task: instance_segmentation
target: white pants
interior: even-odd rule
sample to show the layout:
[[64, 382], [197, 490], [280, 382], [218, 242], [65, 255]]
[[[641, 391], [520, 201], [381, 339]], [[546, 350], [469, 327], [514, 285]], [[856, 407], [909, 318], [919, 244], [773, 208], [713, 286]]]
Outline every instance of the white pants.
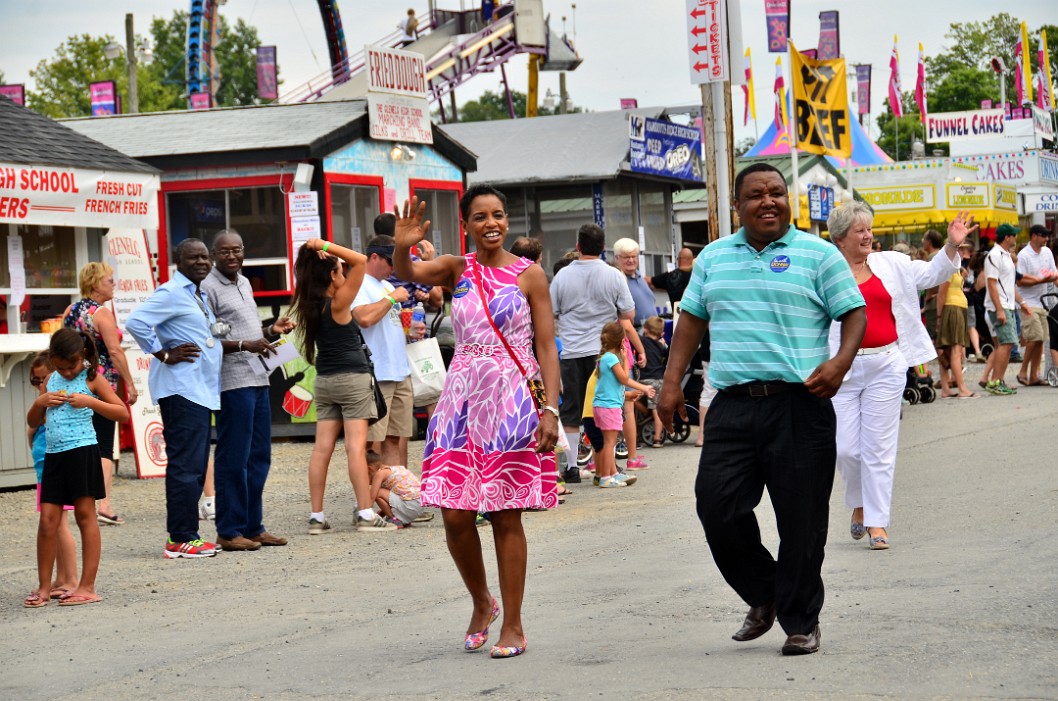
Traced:
[[848, 508], [864, 508], [864, 526], [888, 528], [897, 448], [902, 394], [906, 384], [907, 361], [896, 347], [879, 354], [857, 356], [839, 391], [832, 399], [837, 421], [836, 441], [838, 470], [845, 484], [845, 503]]

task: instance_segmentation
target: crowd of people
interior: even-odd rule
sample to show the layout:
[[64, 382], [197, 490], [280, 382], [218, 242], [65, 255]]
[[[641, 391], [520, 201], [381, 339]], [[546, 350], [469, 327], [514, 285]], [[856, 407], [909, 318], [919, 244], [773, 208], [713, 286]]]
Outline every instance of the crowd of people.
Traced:
[[[165, 559], [194, 558], [288, 544], [265, 528], [264, 491], [272, 459], [267, 360], [284, 334], [294, 334], [305, 360], [315, 366], [316, 433], [308, 468], [308, 535], [333, 533], [324, 504], [328, 467], [339, 437], [344, 439], [357, 531], [393, 531], [441, 513], [450, 555], [470, 595], [472, 610], [462, 647], [470, 653], [486, 646], [493, 624], [503, 616], [491, 657], [514, 658], [528, 649], [521, 613], [528, 560], [522, 512], [555, 508], [585, 478], [601, 489], [632, 487], [648, 464], [637, 452], [639, 415], [653, 428], [651, 447], [660, 448], [676, 414], [684, 415], [685, 374], [702, 363], [696, 510], [718, 570], [750, 609], [734, 640], [758, 639], [778, 621], [787, 635], [783, 655], [818, 651], [824, 591], [821, 571], [835, 471], [843, 477], [852, 537], [886, 551], [902, 397], [907, 369], [940, 357], [943, 396], [974, 398], [962, 377], [966, 347], [983, 356], [972, 315], [976, 295], [986, 310], [994, 343], [982, 386], [994, 395], [1012, 393], [1003, 377], [1019, 332], [1027, 342], [1020, 384], [1040, 384], [1048, 320], [1042, 299], [1058, 276], [1045, 229], [1034, 229], [1016, 264], [1011, 257], [1017, 230], [999, 228], [992, 251], [974, 257], [969, 238], [975, 223], [963, 212], [949, 224], [946, 241], [935, 231], [924, 236], [921, 257], [877, 250], [870, 209], [858, 202], [835, 209], [828, 223], [830, 242], [792, 227], [785, 180], [773, 166], [756, 164], [742, 171], [733, 184], [741, 229], [694, 254], [681, 248], [675, 269], [649, 278], [639, 271], [640, 245], [628, 238], [614, 242], [614, 265], [604, 260], [605, 232], [593, 223], [579, 227], [575, 248], [555, 264], [550, 282], [540, 264], [540, 239], [521, 238], [509, 249], [506, 197], [488, 184], [469, 187], [460, 200], [460, 223], [474, 247], [467, 255], [434, 255], [424, 203], [413, 198], [375, 220], [375, 235], [360, 252], [314, 237], [298, 248], [290, 315], [262, 322], [243, 264], [244, 242], [236, 231], [223, 230], [209, 243], [188, 237], [175, 248], [176, 273], [129, 316], [125, 329], [143, 352], [153, 356], [148, 386], [162, 413], [167, 454]], [[39, 468], [38, 586], [24, 600], [25, 607], [94, 603], [101, 524], [123, 522], [108, 500], [114, 427], [137, 399], [116, 322], [105, 304], [113, 295], [113, 270], [94, 263], [81, 272], [82, 300], [67, 309], [65, 327], [31, 366], [40, 393], [27, 418]], [[408, 465], [407, 442], [414, 432], [412, 383], [404, 346], [424, 337], [425, 323], [404, 324], [402, 311], [420, 304], [440, 308], [447, 297], [455, 346], [442, 393], [430, 409], [420, 478]], [[215, 421], [216, 544], [200, 534], [200, 501], [207, 478]], [[762, 544], [754, 510], [768, 487], [782, 545], [776, 559]], [[484, 518], [492, 527], [499, 574], [499, 599], [490, 588], [477, 527]], [[682, 310], [669, 345], [654, 299], [658, 289]], [[80, 577], [64, 509], [73, 510], [82, 535], [83, 563]], [[581, 469], [578, 451], [586, 440], [595, 459]]]

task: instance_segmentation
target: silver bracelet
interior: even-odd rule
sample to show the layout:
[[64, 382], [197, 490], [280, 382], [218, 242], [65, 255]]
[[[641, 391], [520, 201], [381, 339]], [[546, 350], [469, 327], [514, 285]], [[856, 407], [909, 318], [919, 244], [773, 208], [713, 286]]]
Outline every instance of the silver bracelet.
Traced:
[[238, 349], [241, 353], [243, 350], [243, 342], [244, 341], [240, 340], [238, 345]]

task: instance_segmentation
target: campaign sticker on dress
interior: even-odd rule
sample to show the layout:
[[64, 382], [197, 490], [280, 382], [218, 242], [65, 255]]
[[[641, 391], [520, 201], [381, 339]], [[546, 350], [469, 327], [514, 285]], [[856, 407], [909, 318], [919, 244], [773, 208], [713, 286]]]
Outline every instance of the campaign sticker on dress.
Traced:
[[464, 278], [457, 285], [454, 290], [453, 295], [454, 298], [460, 298], [469, 293], [471, 285], [470, 281]]
[[771, 260], [770, 267], [771, 271], [777, 273], [782, 273], [789, 269], [790, 265], [790, 258], [785, 255], [777, 255]]

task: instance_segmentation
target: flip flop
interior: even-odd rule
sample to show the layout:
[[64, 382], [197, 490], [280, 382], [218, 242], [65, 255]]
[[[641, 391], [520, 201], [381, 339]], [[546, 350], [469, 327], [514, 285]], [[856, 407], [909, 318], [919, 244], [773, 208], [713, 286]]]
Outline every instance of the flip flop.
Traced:
[[47, 605], [50, 603], [49, 599], [40, 596], [39, 592], [33, 591], [26, 596], [23, 602], [23, 606], [26, 608], [39, 608]]
[[91, 596], [83, 595], [71, 595], [59, 601], [58, 606], [74, 606], [94, 603], [102, 601], [102, 597], [95, 595]]
[[953, 398], [960, 399], [970, 399], [977, 398], [981, 396], [976, 393], [972, 392], [968, 395], [953, 395], [952, 399]]
[[126, 522], [116, 513], [108, 515], [101, 512], [97, 514], [97, 522], [104, 525], [122, 525]]
[[1016, 379], [1018, 383], [1024, 386], [1029, 386], [1029, 382], [1021, 377], [1022, 376], [1016, 376]]
[[70, 595], [74, 590], [70, 589], [55, 587], [51, 589], [50, 596], [51, 599], [62, 599]]
[[567, 487], [561, 486], [557, 492], [558, 496], [563, 496], [572, 495], [573, 491], [566, 488]]
[[1049, 386], [1047, 382], [1041, 379], [1038, 379], [1029, 383], [1028, 382], [1028, 386]]

